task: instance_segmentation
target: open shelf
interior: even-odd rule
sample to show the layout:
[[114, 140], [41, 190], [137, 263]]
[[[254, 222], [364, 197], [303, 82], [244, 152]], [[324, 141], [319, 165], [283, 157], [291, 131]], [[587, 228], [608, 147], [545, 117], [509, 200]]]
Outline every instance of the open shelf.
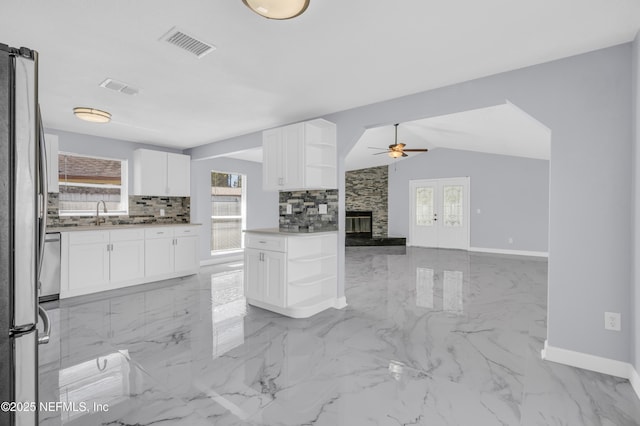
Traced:
[[335, 143], [331, 142], [315, 142], [311, 143], [308, 143], [307, 145], [312, 147], [329, 148], [335, 148]]
[[338, 257], [334, 254], [327, 254], [325, 255], [311, 255], [302, 257], [294, 258], [290, 258], [289, 261], [294, 262], [306, 263], [319, 261], [327, 259], [335, 258]]
[[289, 285], [295, 287], [309, 287], [331, 279], [335, 279], [337, 275], [322, 274], [318, 274], [307, 277], [293, 281], [289, 282]]
[[321, 168], [334, 169], [336, 168], [335, 165], [320, 163], [311, 163], [306, 165], [308, 166], [306, 167]]

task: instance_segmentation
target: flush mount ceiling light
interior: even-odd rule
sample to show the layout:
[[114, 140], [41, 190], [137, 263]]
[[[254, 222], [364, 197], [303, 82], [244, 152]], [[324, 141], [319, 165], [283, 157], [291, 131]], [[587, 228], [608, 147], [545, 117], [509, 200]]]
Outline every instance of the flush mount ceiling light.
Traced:
[[77, 107], [73, 109], [74, 114], [80, 119], [91, 122], [98, 123], [108, 123], [111, 119], [111, 114], [104, 111], [91, 108], [83, 107]]
[[243, 0], [243, 3], [256, 13], [269, 19], [282, 20], [293, 18], [302, 14], [307, 8], [309, 6], [310, 0]]

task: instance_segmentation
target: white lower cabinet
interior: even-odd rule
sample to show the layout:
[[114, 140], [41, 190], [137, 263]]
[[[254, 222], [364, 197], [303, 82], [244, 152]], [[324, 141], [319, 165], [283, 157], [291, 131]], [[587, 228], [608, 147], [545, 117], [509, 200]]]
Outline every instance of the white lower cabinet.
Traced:
[[199, 267], [197, 252], [198, 244], [198, 226], [165, 227], [66, 232], [62, 232], [61, 263], [61, 298], [81, 295], [196, 273]]
[[170, 274], [175, 272], [192, 271], [197, 270], [198, 266], [197, 249], [198, 244], [197, 231], [197, 227], [173, 228], [151, 228], [145, 230], [145, 267], [147, 271], [147, 275], [161, 275]]
[[144, 277], [145, 273], [144, 264], [144, 239], [135, 240], [115, 241], [111, 243], [110, 250], [110, 278], [111, 282], [121, 282], [139, 279]]
[[91, 231], [70, 234], [69, 239], [69, 266], [69, 289], [85, 289], [103, 286], [138, 279], [144, 277], [144, 234], [139, 230], [116, 230], [108, 232], [98, 231]]
[[68, 288], [71, 290], [94, 287], [99, 287], [109, 284], [110, 280], [110, 267], [109, 234], [101, 231], [88, 231], [81, 233], [70, 233], [68, 240], [68, 258], [73, 260], [68, 263]]
[[296, 318], [308, 317], [337, 304], [337, 233], [305, 234], [290, 234], [260, 231], [247, 231], [245, 235], [245, 295], [249, 304]]
[[249, 248], [245, 250], [247, 280], [246, 297], [253, 300], [263, 301], [276, 306], [285, 307], [285, 289], [282, 284], [285, 280], [285, 254], [280, 252], [252, 249]]

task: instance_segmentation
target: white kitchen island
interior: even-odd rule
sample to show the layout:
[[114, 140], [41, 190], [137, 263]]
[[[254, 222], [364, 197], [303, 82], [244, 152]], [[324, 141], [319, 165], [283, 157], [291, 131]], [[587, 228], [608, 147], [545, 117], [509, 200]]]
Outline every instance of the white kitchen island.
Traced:
[[244, 276], [245, 296], [249, 304], [294, 318], [307, 318], [331, 307], [340, 308], [346, 305], [338, 300], [337, 293], [337, 232], [299, 233], [291, 233], [281, 232], [277, 229], [256, 229], [245, 231], [245, 263]]

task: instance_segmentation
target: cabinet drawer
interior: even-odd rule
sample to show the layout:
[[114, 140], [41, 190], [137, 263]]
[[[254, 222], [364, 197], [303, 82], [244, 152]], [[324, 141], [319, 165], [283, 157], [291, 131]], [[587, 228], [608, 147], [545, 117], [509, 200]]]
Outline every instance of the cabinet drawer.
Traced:
[[174, 236], [178, 237], [181, 236], [197, 236], [198, 234], [198, 227], [191, 227], [186, 226], [182, 227], [178, 227], [174, 228]]
[[245, 233], [245, 247], [266, 250], [278, 251], [282, 252], [286, 251], [286, 244], [287, 238], [283, 236], [274, 236], [259, 234]]
[[170, 238], [174, 237], [174, 232], [173, 228], [169, 227], [164, 227], [162, 228], [152, 228], [144, 230], [144, 235], [145, 239]]
[[73, 245], [78, 244], [105, 243], [105, 244], [109, 242], [109, 231], [81, 231], [77, 232], [69, 232], [69, 243]]
[[126, 229], [124, 230], [116, 230], [110, 231], [110, 241], [113, 242], [140, 240], [144, 239], [144, 229]]

